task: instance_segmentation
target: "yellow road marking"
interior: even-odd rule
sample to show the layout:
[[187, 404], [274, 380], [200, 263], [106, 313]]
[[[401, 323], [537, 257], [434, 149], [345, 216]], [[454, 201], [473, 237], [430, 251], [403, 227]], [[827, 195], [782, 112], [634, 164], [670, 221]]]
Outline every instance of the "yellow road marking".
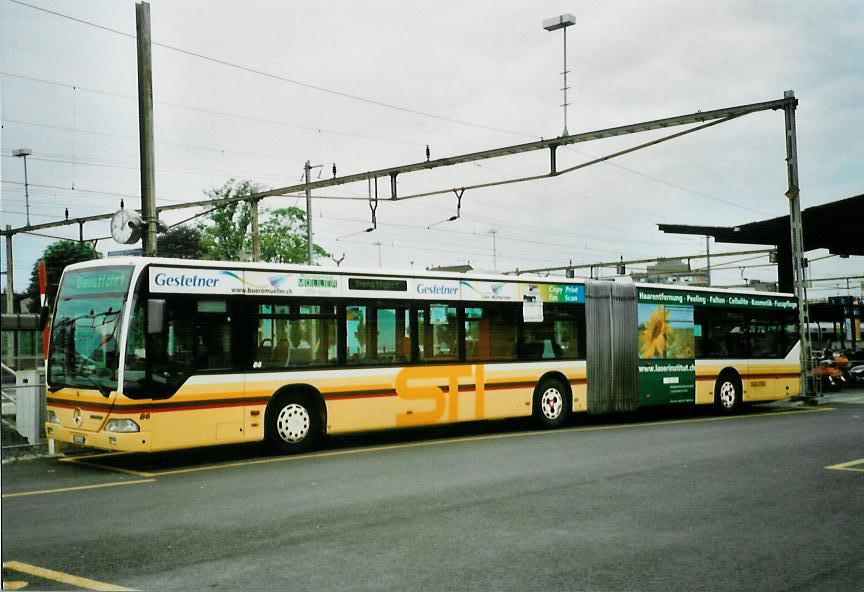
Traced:
[[3, 568], [41, 578], [59, 582], [90, 590], [107, 591], [111, 591], [134, 590], [131, 588], [110, 584], [89, 579], [16, 561], [2, 562]]
[[3, 581], [3, 590], [20, 590], [26, 588], [29, 584], [25, 581]]
[[693, 423], [796, 414], [815, 413], [834, 410], [826, 406], [815, 409], [781, 411], [748, 415], [724, 416], [715, 417], [660, 421], [647, 423], [620, 424], [605, 426], [567, 428], [559, 430], [548, 430], [474, 436], [369, 447], [313, 453], [303, 455], [279, 457], [210, 465], [180, 469], [173, 469], [151, 473], [152, 476], [157, 477], [255, 465], [354, 455], [382, 451], [416, 448], [426, 446], [433, 446], [536, 436], [547, 436], [573, 432], [610, 430], [677, 424]]
[[[826, 467], [826, 469], [839, 470], [858, 472], [864, 472], [864, 459], [860, 459], [838, 464], [837, 464]], [[862, 465], [859, 467], [855, 465]]]
[[88, 460], [80, 460], [76, 458], [70, 458], [66, 459], [61, 459], [61, 462], [65, 462], [70, 464], [74, 464], [88, 466], [96, 468], [105, 469], [144, 478], [152, 477], [156, 474], [149, 472], [139, 471], [91, 462]]
[[148, 479], [129, 481], [124, 481], [100, 484], [96, 484], [52, 489], [28, 491], [1, 495], [3, 499], [29, 496], [78, 491], [95, 489], [129, 485], [149, 483], [154, 482], [156, 479]]
[[59, 458], [60, 462], [72, 462], [76, 460], [81, 458], [85, 459], [102, 458], [115, 456], [128, 455], [133, 454], [133, 453], [122, 451], [112, 451], [110, 452], [99, 453], [91, 454], [84, 454], [78, 455], [66, 456], [60, 459]]

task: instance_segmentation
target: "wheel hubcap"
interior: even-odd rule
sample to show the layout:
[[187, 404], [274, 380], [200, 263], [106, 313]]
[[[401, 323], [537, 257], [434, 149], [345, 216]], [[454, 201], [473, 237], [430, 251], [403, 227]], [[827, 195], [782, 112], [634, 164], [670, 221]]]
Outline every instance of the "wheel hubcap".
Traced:
[[544, 417], [550, 420], [555, 420], [561, 415], [564, 405], [564, 401], [560, 392], [557, 388], [551, 387], [545, 390], [541, 398], [541, 412], [543, 413]]
[[735, 387], [732, 383], [727, 381], [722, 384], [720, 390], [720, 401], [723, 407], [730, 410], [735, 404], [737, 397]]
[[290, 443], [296, 443], [301, 441], [308, 435], [311, 423], [309, 412], [302, 405], [295, 403], [291, 403], [281, 409], [276, 419], [276, 430], [281, 439]]

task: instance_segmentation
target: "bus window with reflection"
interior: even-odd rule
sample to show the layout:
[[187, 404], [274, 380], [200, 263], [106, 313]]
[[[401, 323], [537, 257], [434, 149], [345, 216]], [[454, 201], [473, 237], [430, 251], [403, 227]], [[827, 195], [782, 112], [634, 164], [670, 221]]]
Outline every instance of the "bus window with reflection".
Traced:
[[418, 356], [421, 361], [445, 361], [458, 360], [459, 352], [458, 342], [459, 338], [457, 307], [445, 304], [429, 304], [417, 309], [418, 335]]
[[131, 398], [160, 398], [172, 395], [190, 375], [199, 372], [234, 371], [232, 328], [232, 318], [225, 300], [204, 299], [200, 300], [171, 294], [166, 300], [165, 326], [161, 332], [149, 336], [146, 332], [146, 298], [139, 297], [135, 298], [129, 336], [127, 340], [124, 389], [124, 393]]

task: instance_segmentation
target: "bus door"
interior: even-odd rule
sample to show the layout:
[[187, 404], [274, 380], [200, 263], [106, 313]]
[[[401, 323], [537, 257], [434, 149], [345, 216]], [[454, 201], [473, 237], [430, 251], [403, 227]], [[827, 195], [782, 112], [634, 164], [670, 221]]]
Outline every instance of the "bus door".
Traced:
[[[150, 408], [149, 419], [153, 435], [153, 448], [203, 445], [244, 440], [243, 419], [245, 387], [243, 373], [237, 371], [237, 342], [234, 336], [238, 325], [233, 302], [224, 297], [180, 294], [150, 295], [155, 300], [164, 302], [164, 318], [162, 330], [156, 334], [144, 335], [144, 325], [138, 328], [133, 314], [126, 356], [125, 394]], [[135, 310], [139, 314], [146, 314], [146, 299], [142, 297]], [[142, 346], [146, 339], [146, 351]]]
[[748, 363], [744, 387], [744, 400], [767, 400], [775, 398], [779, 386], [776, 379], [778, 368], [777, 354], [781, 349], [780, 341], [783, 337], [782, 330], [782, 325], [763, 321], [759, 319], [751, 319], [747, 328], [750, 359]]

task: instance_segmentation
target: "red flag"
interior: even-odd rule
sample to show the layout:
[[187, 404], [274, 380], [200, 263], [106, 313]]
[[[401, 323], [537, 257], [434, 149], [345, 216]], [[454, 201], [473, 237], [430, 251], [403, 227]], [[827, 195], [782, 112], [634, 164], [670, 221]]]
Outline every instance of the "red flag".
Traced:
[[[47, 278], [47, 274], [44, 260], [38, 260], [38, 267], [39, 288], [40, 296], [40, 307], [46, 306]], [[43, 331], [43, 354], [45, 359], [47, 360], [50, 337], [50, 326], [47, 323]]]

